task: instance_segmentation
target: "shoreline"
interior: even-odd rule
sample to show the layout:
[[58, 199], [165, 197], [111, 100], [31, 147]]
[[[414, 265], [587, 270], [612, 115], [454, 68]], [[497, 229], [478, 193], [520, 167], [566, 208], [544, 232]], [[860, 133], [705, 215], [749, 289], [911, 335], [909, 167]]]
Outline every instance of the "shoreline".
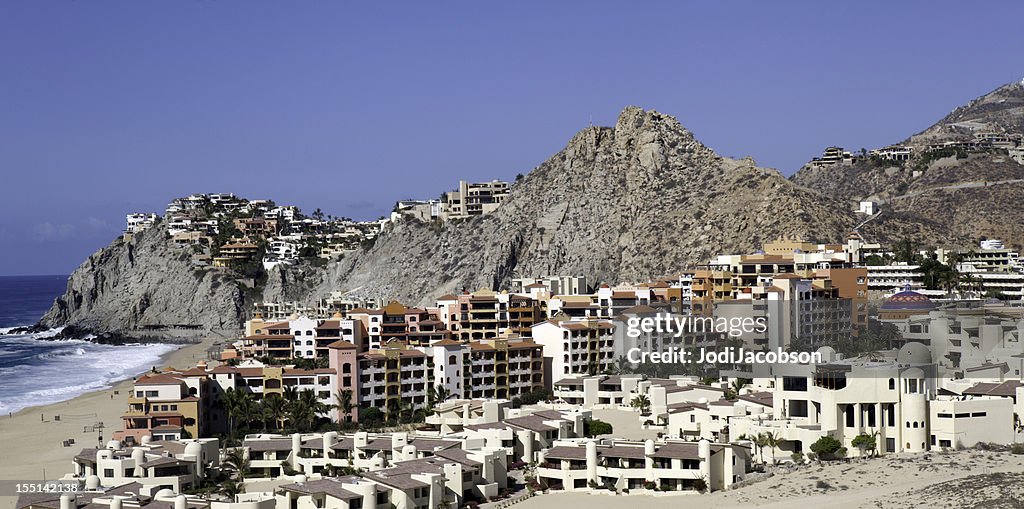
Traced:
[[[0, 464], [0, 480], [50, 480], [57, 479], [73, 471], [72, 458], [83, 449], [103, 445], [121, 425], [120, 417], [127, 407], [126, 400], [137, 374], [102, 389], [81, 394], [65, 401], [23, 408], [16, 413], [0, 416], [0, 434], [4, 443], [3, 460]], [[162, 355], [158, 367], [170, 367], [185, 369], [208, 357], [207, 351], [221, 339], [207, 338], [200, 342], [181, 346]], [[0, 496], [0, 509], [13, 508], [17, 497]], [[63, 446], [63, 441], [72, 439], [76, 442], [68, 447]], [[102, 422], [102, 428], [94, 426]]]

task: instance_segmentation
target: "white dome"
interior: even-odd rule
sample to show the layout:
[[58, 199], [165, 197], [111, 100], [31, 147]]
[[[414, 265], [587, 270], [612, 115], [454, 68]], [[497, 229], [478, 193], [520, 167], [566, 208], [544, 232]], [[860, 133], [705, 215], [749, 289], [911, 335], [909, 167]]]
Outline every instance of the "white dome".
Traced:
[[185, 446], [184, 451], [184, 455], [191, 456], [200, 457], [202, 452], [202, 446], [197, 442], [190, 442]]
[[95, 490], [99, 488], [100, 484], [100, 480], [98, 476], [94, 475], [91, 475], [86, 478], [85, 485], [86, 490]]
[[176, 494], [172, 489], [165, 488], [158, 491], [154, 496], [155, 499], [169, 499], [174, 498]]
[[911, 365], [932, 364], [932, 357], [930, 349], [922, 343], [914, 342], [908, 342], [897, 352], [897, 362], [904, 364]]

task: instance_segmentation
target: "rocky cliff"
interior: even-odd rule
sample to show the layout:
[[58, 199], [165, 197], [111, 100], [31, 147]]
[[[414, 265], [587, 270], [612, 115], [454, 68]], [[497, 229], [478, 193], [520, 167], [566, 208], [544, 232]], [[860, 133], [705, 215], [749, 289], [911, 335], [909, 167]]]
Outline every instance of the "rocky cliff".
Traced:
[[87, 259], [70, 276], [65, 294], [57, 299], [41, 321], [42, 325], [50, 327], [69, 325], [96, 332], [114, 332], [141, 339], [189, 339], [199, 335], [220, 334], [229, 335], [236, 334], [243, 317], [245, 287], [220, 271], [194, 271], [191, 262], [191, 248], [178, 246], [167, 240], [163, 228], [152, 228], [127, 241], [119, 238]]

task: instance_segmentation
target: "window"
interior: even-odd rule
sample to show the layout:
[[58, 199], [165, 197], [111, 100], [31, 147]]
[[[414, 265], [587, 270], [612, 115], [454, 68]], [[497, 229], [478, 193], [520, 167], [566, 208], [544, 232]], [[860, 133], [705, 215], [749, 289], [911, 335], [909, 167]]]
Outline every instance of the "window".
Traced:
[[807, 392], [807, 379], [803, 377], [783, 377], [783, 390], [788, 391], [792, 391]]
[[890, 390], [895, 390], [895, 380], [892, 378], [890, 378], [888, 382], [889, 391]]
[[114, 475], [114, 470], [111, 468], [105, 468], [104, 471], [104, 477], [113, 477]]

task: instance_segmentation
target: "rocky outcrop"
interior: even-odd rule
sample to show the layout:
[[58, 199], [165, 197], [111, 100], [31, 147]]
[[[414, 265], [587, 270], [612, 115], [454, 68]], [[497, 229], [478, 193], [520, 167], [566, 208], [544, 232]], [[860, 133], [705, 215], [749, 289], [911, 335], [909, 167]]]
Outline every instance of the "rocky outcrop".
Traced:
[[66, 290], [41, 320], [41, 324], [51, 327], [72, 325], [80, 332], [113, 332], [133, 338], [144, 339], [153, 338], [168, 339], [213, 334], [233, 335], [237, 333], [244, 314], [244, 287], [223, 272], [212, 270], [195, 270], [191, 263], [191, 247], [176, 246], [168, 240], [162, 228], [152, 228], [127, 241], [120, 238], [91, 256], [70, 275]]
[[499, 209], [488, 216], [438, 226], [406, 221], [381, 237], [369, 251], [345, 259], [322, 272], [293, 268], [273, 272], [263, 296], [272, 299], [323, 295], [332, 290], [346, 290], [355, 295], [396, 297], [411, 303], [426, 304], [444, 293], [505, 286], [512, 277], [554, 274], [585, 275], [593, 282], [643, 281], [704, 262], [714, 253], [747, 251], [759, 248], [762, 242], [782, 236], [840, 239], [856, 220], [845, 206], [792, 184], [774, 170], [759, 168], [749, 161], [722, 158], [696, 140], [675, 118], [656, 112], [627, 107], [614, 128], [594, 127], [580, 132], [560, 151], [513, 186], [510, 195]]

